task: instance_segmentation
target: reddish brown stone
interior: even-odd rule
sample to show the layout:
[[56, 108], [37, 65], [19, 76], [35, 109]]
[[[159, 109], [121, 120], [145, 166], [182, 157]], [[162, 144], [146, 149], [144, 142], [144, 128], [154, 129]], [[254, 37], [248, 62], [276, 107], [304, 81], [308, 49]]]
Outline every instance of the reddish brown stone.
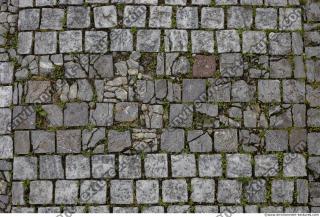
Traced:
[[212, 77], [214, 73], [216, 70], [216, 60], [214, 56], [210, 56], [198, 55], [195, 58], [195, 60], [193, 66], [193, 77]]

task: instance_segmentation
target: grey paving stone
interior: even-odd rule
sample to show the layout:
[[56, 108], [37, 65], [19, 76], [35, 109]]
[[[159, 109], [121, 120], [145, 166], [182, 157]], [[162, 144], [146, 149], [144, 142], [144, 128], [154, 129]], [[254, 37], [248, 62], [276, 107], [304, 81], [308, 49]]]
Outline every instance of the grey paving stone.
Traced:
[[88, 124], [88, 104], [86, 103], [67, 103], [64, 112], [64, 125], [67, 126], [71, 127], [74, 126], [86, 126], [84, 125]]
[[216, 32], [216, 33], [218, 52], [219, 53], [236, 52], [240, 52], [241, 49], [240, 44], [240, 39], [239, 35], [236, 30], [220, 30]]
[[248, 102], [254, 99], [254, 94], [256, 91], [256, 87], [252, 85], [250, 85], [243, 80], [241, 80], [234, 82], [232, 85], [231, 96], [232, 94], [232, 101], [237, 102]]
[[115, 176], [116, 175], [115, 160], [115, 156], [113, 155], [95, 155], [91, 157], [92, 173], [92, 177], [95, 178], [110, 178]]
[[191, 34], [192, 48], [192, 52], [195, 53], [213, 53], [214, 51], [214, 47], [213, 32], [205, 31], [192, 31]]
[[66, 178], [69, 179], [79, 179], [90, 178], [90, 161], [89, 157], [86, 157], [82, 155], [67, 155], [65, 159], [66, 163]]
[[239, 7], [230, 7], [228, 10], [227, 24], [228, 28], [249, 28], [252, 26], [253, 20], [253, 12], [251, 8]]
[[236, 129], [219, 129], [214, 131], [214, 149], [218, 152], [237, 152], [238, 148], [238, 133]]
[[9, 62], [0, 62], [0, 84], [10, 84], [13, 80], [13, 75], [14, 67], [13, 63]]
[[243, 207], [241, 206], [220, 206], [220, 212], [223, 213], [243, 213]]
[[60, 52], [63, 53], [81, 52], [82, 50], [82, 32], [80, 31], [74, 30], [72, 31], [68, 31], [60, 32], [59, 35], [59, 44]]
[[113, 213], [138, 213], [138, 207], [114, 207], [113, 209]]
[[308, 147], [308, 152], [309, 154], [320, 155], [320, 148], [319, 150], [320, 144], [320, 133], [313, 132], [309, 132], [311, 133], [308, 133], [307, 141]]
[[38, 6], [52, 6], [57, 4], [57, 1], [55, 0], [36, 0], [35, 5]]
[[245, 191], [246, 197], [249, 203], [261, 203], [266, 202], [266, 195], [267, 191], [266, 186], [266, 181], [263, 179], [256, 179], [258, 180], [249, 181], [249, 182], [245, 187]]
[[32, 46], [33, 36], [32, 32], [20, 32], [18, 35], [18, 45], [17, 50], [18, 54], [30, 54], [32, 51]]
[[145, 176], [148, 178], [163, 178], [168, 177], [168, 164], [167, 155], [165, 154], [147, 154], [144, 160], [144, 168]]
[[266, 150], [269, 151], [283, 151], [288, 150], [288, 132], [284, 130], [267, 130], [266, 133]]
[[15, 205], [25, 205], [24, 192], [24, 187], [22, 182], [12, 182], [12, 204]]
[[261, 212], [268, 213], [283, 213], [283, 207], [281, 206], [268, 206], [264, 207], [261, 207], [260, 210]]
[[93, 206], [89, 207], [89, 213], [110, 213], [110, 207], [108, 206]]
[[108, 33], [103, 31], [86, 31], [85, 34], [85, 50], [86, 52], [95, 53], [104, 53], [108, 51], [108, 46], [109, 42], [108, 37]]
[[224, 27], [224, 12], [222, 8], [203, 7], [201, 10], [201, 28], [212, 29], [223, 29]]
[[183, 154], [179, 155], [171, 155], [171, 160], [172, 176], [175, 177], [195, 177], [196, 175], [196, 163], [195, 156], [192, 154]]
[[310, 182], [309, 185], [310, 198], [309, 201], [310, 199], [310, 204], [317, 206], [319, 205], [319, 192], [316, 190], [319, 189], [319, 185], [320, 183], [318, 182]]
[[13, 141], [11, 137], [9, 136], [0, 136], [0, 159], [12, 159], [13, 157]]
[[110, 49], [112, 51], [132, 51], [133, 49], [133, 36], [130, 30], [122, 29], [113, 29], [112, 31], [111, 29], [110, 38], [111, 42]]
[[183, 82], [183, 101], [187, 102], [200, 101], [204, 101], [206, 97], [206, 81], [203, 79], [184, 79]]
[[264, 176], [262, 177], [276, 176], [279, 172], [279, 165], [277, 156], [272, 154], [268, 154], [270, 155], [256, 155], [255, 158], [255, 176], [259, 177]]
[[14, 134], [14, 145], [15, 143], [14, 152], [17, 154], [28, 154], [30, 151], [30, 138], [29, 134], [30, 135], [29, 131], [15, 131]]
[[213, 179], [207, 179], [193, 178], [191, 181], [191, 189], [192, 187], [191, 199], [193, 202], [204, 203], [214, 203], [215, 199], [215, 183]]
[[29, 204], [48, 204], [52, 203], [53, 199], [53, 183], [50, 181], [32, 181], [31, 180], [30, 185]]
[[90, 8], [88, 7], [72, 6], [67, 8], [67, 27], [72, 29], [75, 28], [77, 29], [82, 28], [88, 28], [90, 25]]
[[283, 164], [283, 168], [284, 176], [287, 177], [300, 177], [307, 176], [306, 163], [307, 165], [306, 160], [304, 156], [300, 154], [292, 153], [294, 154], [290, 153], [288, 154], [284, 154]]
[[211, 152], [213, 148], [212, 149], [213, 144], [212, 139], [208, 133], [200, 130], [191, 130], [193, 131], [188, 131], [187, 141], [188, 141], [190, 151], [193, 152]]
[[171, 22], [172, 12], [172, 7], [168, 6], [151, 6], [150, 8], [149, 27], [154, 28], [170, 28], [171, 26], [172, 20]]
[[86, 129], [82, 131], [82, 148], [83, 150], [94, 149], [93, 152], [98, 153], [103, 153], [104, 151], [104, 145], [106, 136], [105, 132], [105, 128], [95, 128], [91, 129]]
[[177, 28], [182, 29], [197, 29], [198, 27], [198, 11], [196, 7], [180, 7], [177, 9], [176, 18], [177, 24]]
[[57, 36], [56, 32], [41, 32], [35, 34], [35, 46], [34, 50], [35, 54], [55, 54], [57, 51]]
[[320, 104], [319, 95], [320, 97], [320, 90], [319, 88], [315, 88], [309, 85], [306, 85], [306, 99], [310, 105], [311, 106], [319, 106]]
[[40, 174], [40, 179], [63, 179], [64, 177], [64, 167], [62, 161], [62, 157], [58, 155], [42, 155], [44, 156], [40, 156], [39, 160]]
[[50, 91], [52, 90], [51, 87], [51, 85], [49, 81], [28, 81], [27, 86], [27, 92], [25, 100], [28, 103], [40, 103], [38, 104], [50, 103], [51, 101], [51, 95]]
[[216, 4], [219, 5], [231, 5], [239, 3], [237, 1], [237, 0], [216, 0]]
[[[98, 56], [94, 56], [96, 57], [92, 58], [91, 62], [93, 65], [93, 66], [90, 70], [96, 77], [107, 78], [111, 78], [114, 76], [113, 65], [113, 59], [111, 55], [100, 55]], [[102, 49], [101, 51], [103, 51]]]
[[168, 52], [185, 52], [189, 49], [187, 48], [188, 42], [188, 35], [186, 30], [177, 30], [172, 29], [168, 30], [165, 30], [165, 36], [164, 40], [165, 44], [165, 51]]
[[195, 208], [195, 213], [216, 213], [220, 212], [217, 210], [219, 210], [218, 206], [210, 206], [200, 205], [196, 205]]
[[0, 127], [0, 133], [6, 132], [8, 130], [12, 127], [14, 129], [35, 129], [36, 125], [36, 114], [35, 110], [33, 106], [15, 106], [12, 113], [13, 121], [12, 125], [11, 126], [8, 122], [11, 116], [11, 111], [8, 109], [0, 109], [0, 112], [3, 116], [0, 115], [0, 117], [3, 117], [2, 123], [4, 123], [4, 124], [3, 128], [5, 127], [6, 129], [1, 129]]
[[277, 29], [277, 16], [278, 18], [277, 10], [274, 8], [258, 8], [256, 9], [255, 24], [256, 28], [259, 29], [263, 30], [268, 29]]
[[296, 182], [296, 186], [297, 198], [296, 196], [297, 203], [307, 203], [308, 201], [309, 194], [308, 187], [308, 181], [304, 179], [297, 179]]
[[142, 210], [142, 213], [164, 213], [164, 207], [162, 206], [149, 206], [151, 207], [147, 207]]
[[291, 80], [283, 80], [283, 101], [286, 103], [304, 103], [305, 101], [305, 82], [301, 81]]
[[39, 28], [40, 16], [40, 9], [25, 9], [19, 11], [18, 28], [18, 29], [22, 31], [27, 30], [37, 30], [35, 29]]
[[111, 180], [110, 183], [110, 192], [111, 204], [132, 204], [134, 199], [133, 186], [133, 181], [131, 180]]
[[258, 83], [258, 99], [265, 103], [272, 102], [280, 102], [281, 100], [280, 86], [281, 84], [279, 80], [259, 80]]
[[188, 127], [192, 127], [193, 119], [193, 107], [192, 105], [184, 104], [171, 104], [170, 107], [170, 114], [169, 118], [170, 122], [170, 126], [175, 127], [184, 127], [184, 128]]
[[130, 156], [124, 155], [120, 155], [119, 158], [119, 177], [122, 179], [129, 179], [140, 178], [141, 176], [141, 159], [139, 155], [134, 155]]
[[42, 9], [41, 18], [40, 29], [60, 30], [64, 29], [63, 28], [63, 23], [62, 21], [64, 17], [64, 11], [63, 9], [53, 8], [44, 8]]
[[227, 160], [227, 177], [233, 178], [242, 177], [251, 177], [252, 175], [251, 157], [250, 155], [242, 154], [227, 154], [226, 158]]
[[81, 149], [81, 130], [58, 130], [57, 133], [57, 152], [60, 153], [80, 153]]
[[131, 122], [135, 121], [138, 117], [138, 105], [137, 103], [121, 102], [122, 103], [117, 103], [115, 106], [115, 121], [122, 122]]
[[272, 183], [272, 201], [278, 203], [283, 203], [287, 202], [290, 203], [293, 201], [294, 183], [293, 181], [279, 180], [273, 180]]
[[180, 152], [184, 147], [184, 130], [180, 129], [166, 129], [162, 132], [161, 137], [161, 150], [169, 152]]
[[80, 185], [80, 203], [89, 204], [104, 204], [106, 203], [107, 187], [106, 181], [102, 180], [84, 180]]
[[270, 78], [290, 78], [292, 74], [292, 66], [290, 61], [286, 58], [271, 58], [270, 61]]
[[269, 54], [274, 55], [286, 55], [290, 53], [291, 51], [291, 40], [290, 33], [273, 33], [273, 32], [269, 34]]
[[38, 131], [31, 131], [31, 141], [34, 153], [54, 153], [55, 151], [55, 133], [41, 130], [36, 130]]
[[173, 180], [164, 180], [162, 183], [162, 197], [163, 201], [168, 203], [183, 202], [187, 202], [188, 198], [187, 185], [186, 181], [182, 179], [175, 179], [177, 180], [171, 179]]
[[78, 181], [64, 180], [57, 180], [55, 184], [55, 203], [58, 204], [77, 204], [78, 200], [78, 197], [79, 185]]
[[131, 147], [131, 136], [130, 131], [126, 131], [120, 132], [121, 131], [110, 130], [108, 133], [108, 151], [111, 152], [118, 152], [123, 151]]
[[280, 8], [279, 11], [279, 26], [280, 30], [301, 30], [302, 26], [301, 22], [301, 9], [295, 8]]
[[110, 6], [95, 7], [93, 10], [94, 15], [94, 19], [95, 27], [98, 28], [106, 28], [115, 27], [117, 24], [117, 11], [115, 6], [112, 5]]
[[313, 127], [319, 127], [320, 125], [320, 120], [319, 116], [320, 114], [320, 110], [318, 109], [308, 109], [307, 114], [307, 118], [308, 116], [307, 122], [308, 126]]
[[36, 157], [26, 157], [22, 156], [20, 157], [15, 157], [13, 161], [13, 179], [16, 180], [27, 180], [25, 179], [33, 180], [37, 179], [37, 166], [38, 166]]
[[266, 0], [265, 3], [265, 5], [270, 6], [287, 6], [287, 1], [285, 0], [278, 0], [280, 1], [276, 0]]
[[165, 0], [165, 4], [174, 5], [186, 5], [187, 1], [188, 0]]
[[46, 112], [47, 116], [46, 117], [48, 124], [49, 127], [58, 127], [63, 125], [63, 112], [61, 108], [60, 107], [56, 105], [51, 104], [49, 105], [42, 105], [42, 109]]
[[235, 180], [219, 180], [218, 182], [217, 201], [220, 203], [228, 203], [235, 204], [240, 203], [242, 192], [242, 185], [239, 181]]
[[139, 30], [137, 33], [137, 50], [143, 52], [159, 52], [160, 48], [160, 39], [161, 41], [160, 35], [161, 31], [159, 30]]
[[243, 53], [249, 53], [266, 54], [267, 52], [267, 37], [265, 33], [261, 31], [246, 31], [242, 33], [243, 41], [243, 46], [242, 44]]
[[190, 206], [188, 205], [170, 205], [172, 206], [168, 206], [167, 211], [167, 213], [190, 213]]
[[31, 208], [27, 207], [12, 207], [12, 208], [11, 212], [14, 213], [35, 213], [35, 208], [33, 207], [29, 207]]
[[124, 9], [124, 13], [123, 24], [127, 27], [145, 27], [146, 17], [147, 12], [147, 8], [144, 6], [126, 6]]
[[60, 207], [38, 207], [38, 213], [59, 213], [60, 211]]
[[140, 180], [136, 182], [136, 195], [137, 203], [140, 204], [155, 204], [159, 202], [159, 184], [158, 180]]
[[202, 177], [217, 177], [222, 176], [223, 169], [222, 166], [222, 159], [221, 155], [217, 154], [213, 154], [215, 155], [200, 155], [198, 160], [198, 164], [199, 176]]
[[[224, 77], [239, 77], [243, 75], [244, 67], [244, 63], [241, 54], [233, 53], [227, 54], [221, 54], [220, 57], [220, 70], [223, 78]], [[226, 81], [222, 81], [216, 83], [219, 84], [221, 84], [219, 85], [226, 83]]]

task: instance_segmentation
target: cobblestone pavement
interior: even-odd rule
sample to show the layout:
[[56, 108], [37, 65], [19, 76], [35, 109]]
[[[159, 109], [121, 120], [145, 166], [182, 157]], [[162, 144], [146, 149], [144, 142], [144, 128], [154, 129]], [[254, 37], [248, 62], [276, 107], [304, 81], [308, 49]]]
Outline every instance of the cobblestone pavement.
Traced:
[[102, 0], [0, 0], [0, 208], [1, 212], [245, 212], [320, 212], [320, 0]]

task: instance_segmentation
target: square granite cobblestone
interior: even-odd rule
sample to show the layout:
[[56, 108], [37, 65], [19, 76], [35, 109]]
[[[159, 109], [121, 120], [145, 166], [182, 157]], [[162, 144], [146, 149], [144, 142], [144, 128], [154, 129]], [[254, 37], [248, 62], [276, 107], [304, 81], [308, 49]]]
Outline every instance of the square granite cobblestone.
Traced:
[[320, 213], [320, 1], [316, 0], [0, 0], [0, 212], [25, 213], [134, 213], [217, 213], [224, 214], [243, 213]]

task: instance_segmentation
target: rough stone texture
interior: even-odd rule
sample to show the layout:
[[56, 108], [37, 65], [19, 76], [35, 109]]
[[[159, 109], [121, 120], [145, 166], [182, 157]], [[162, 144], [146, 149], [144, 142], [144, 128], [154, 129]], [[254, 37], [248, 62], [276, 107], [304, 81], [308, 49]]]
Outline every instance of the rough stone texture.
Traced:
[[80, 212], [101, 213], [218, 213], [225, 214], [242, 213], [283, 213], [320, 212], [320, 131], [320, 1], [313, 0], [96, 0], [0, 0], [0, 212], [27, 213], [76, 213]]

